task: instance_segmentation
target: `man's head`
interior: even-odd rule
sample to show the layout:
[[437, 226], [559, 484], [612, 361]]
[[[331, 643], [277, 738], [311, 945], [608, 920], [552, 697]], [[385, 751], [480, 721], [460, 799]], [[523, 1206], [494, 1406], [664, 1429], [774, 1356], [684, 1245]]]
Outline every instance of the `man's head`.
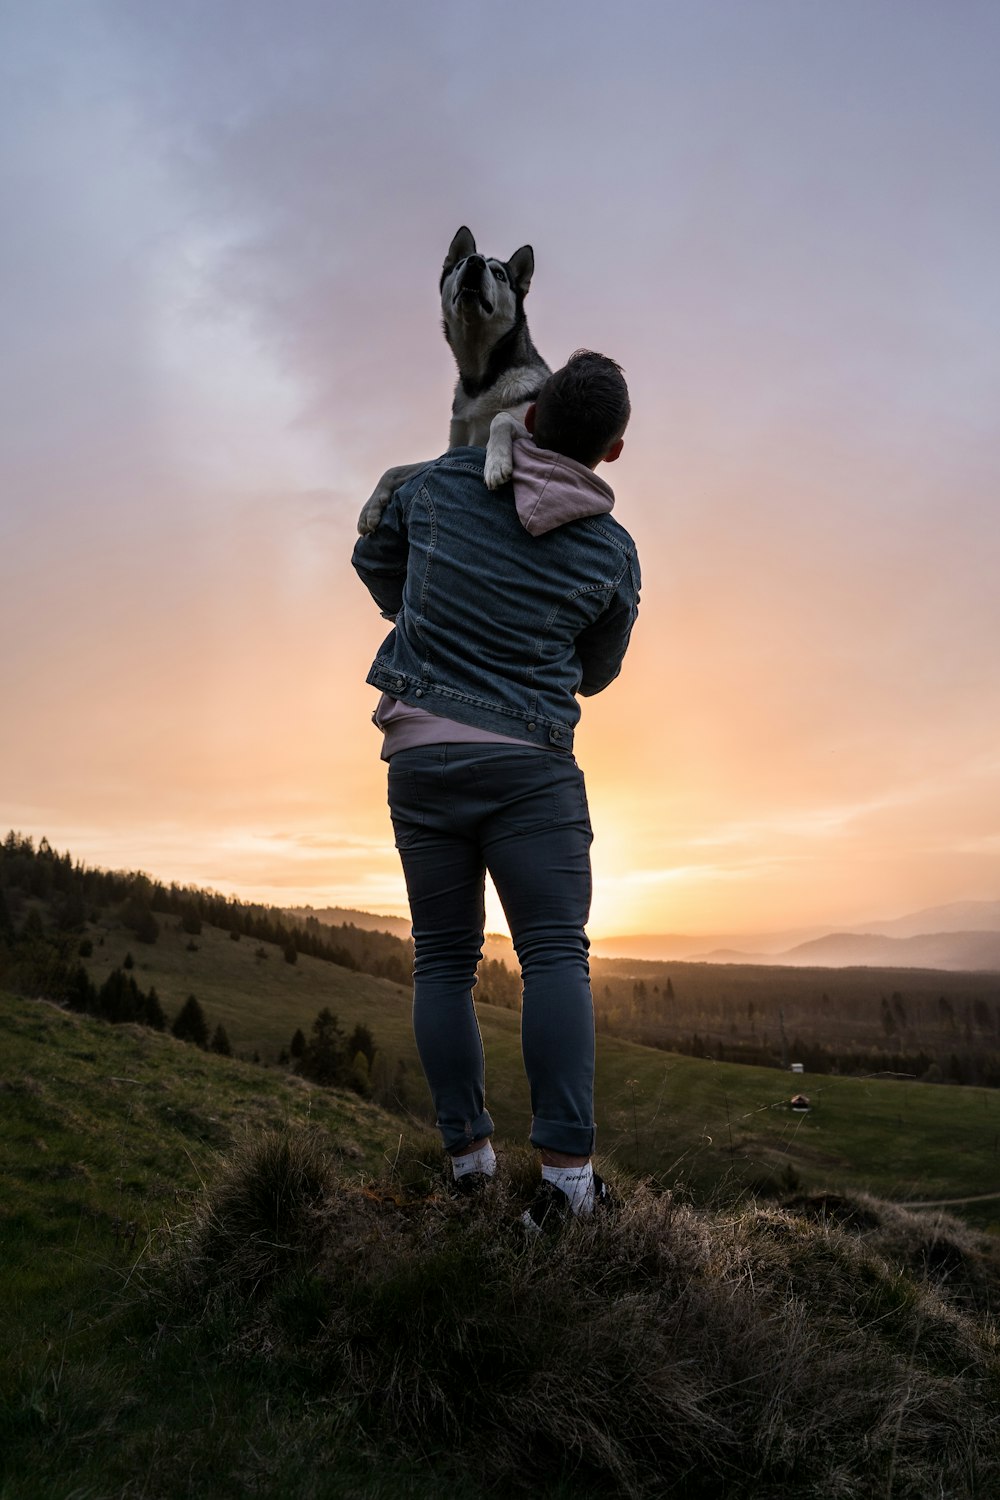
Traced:
[[525, 423], [538, 446], [558, 452], [593, 469], [601, 461], [615, 461], [622, 449], [624, 432], [630, 416], [630, 404], [627, 386], [620, 366], [609, 357], [587, 350], [579, 350], [545, 381], [536, 401], [525, 414]]

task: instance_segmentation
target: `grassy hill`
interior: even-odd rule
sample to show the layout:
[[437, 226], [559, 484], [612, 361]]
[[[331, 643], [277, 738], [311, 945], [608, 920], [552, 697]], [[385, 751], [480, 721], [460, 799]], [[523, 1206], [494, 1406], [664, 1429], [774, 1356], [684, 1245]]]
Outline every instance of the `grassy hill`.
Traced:
[[[285, 1074], [217, 1056], [140, 1026], [115, 1026], [0, 992], [0, 1135], [5, 1189], [3, 1205], [3, 1258], [15, 1296], [3, 1298], [0, 1317], [15, 1321], [39, 1299], [51, 1328], [85, 1283], [92, 1282], [93, 1257], [107, 1258], [111, 1282], [125, 1240], [132, 1248], [149, 1246], [163, 1219], [179, 1219], [206, 1177], [241, 1133], [304, 1125], [328, 1135], [331, 1151], [358, 1171], [376, 1175], [399, 1144], [400, 1121], [355, 1096], [312, 1087]], [[1, 1343], [9, 1353], [18, 1351], [9, 1335]]]
[[[1000, 1364], [993, 1316], [1000, 1290], [996, 1243], [937, 1213], [913, 1214], [867, 1198], [796, 1195], [792, 1212], [731, 1196], [697, 1209], [612, 1171], [622, 1204], [618, 1213], [546, 1243], [526, 1244], [515, 1221], [533, 1179], [529, 1153], [508, 1147], [504, 1182], [480, 1205], [442, 1197], [433, 1135], [357, 1099], [292, 1080], [281, 1070], [215, 1056], [142, 1027], [113, 1025], [0, 993], [0, 1104], [4, 1183], [0, 1236], [5, 1272], [0, 1331], [0, 1493], [4, 1500], [236, 1500], [250, 1493], [268, 1500], [471, 1500], [499, 1492], [562, 1500], [612, 1495], [687, 1500], [840, 1500], [847, 1495], [975, 1500], [1000, 1488]], [[711, 1066], [690, 1062], [671, 1071], [655, 1122], [638, 1111], [640, 1140], [695, 1131], [724, 1083], [732, 1107], [759, 1104], [764, 1080], [722, 1079]], [[231, 1017], [248, 1023], [293, 1009], [296, 980], [267, 961], [262, 978]], [[602, 1087], [625, 1110], [643, 1052], [618, 1045], [605, 1060]], [[405, 996], [374, 985], [368, 997], [405, 1021]], [[514, 1050], [509, 1016], [487, 1016], [488, 1040]], [[870, 1112], [853, 1145], [886, 1123]], [[962, 1100], [964, 1091], [923, 1089], [921, 1095]], [[178, 956], [156, 945], [164, 977]], [[215, 963], [240, 963], [219, 946]]]
[[[0, 1160], [4, 1184], [0, 1221], [4, 1294], [0, 1302], [0, 1495], [35, 1500], [131, 1495], [136, 1453], [124, 1431], [152, 1422], [148, 1462], [154, 1463], [156, 1443], [183, 1418], [192, 1395], [189, 1381], [172, 1381], [161, 1398], [145, 1375], [131, 1326], [142, 1269], [155, 1256], [165, 1234], [188, 1219], [199, 1194], [239, 1139], [271, 1129], [309, 1129], [354, 1178], [375, 1177], [400, 1150], [400, 1122], [354, 1095], [317, 1089], [276, 1071], [213, 1055], [142, 1027], [112, 1025], [0, 992]], [[113, 1430], [128, 1447], [128, 1485], [105, 1474], [106, 1458], [77, 1474], [75, 1450], [98, 1432]], [[4, 1476], [3, 1459], [28, 1452], [34, 1456]]]
[[[599, 1157], [673, 1186], [680, 1180], [701, 1196], [713, 1192], [722, 1179], [764, 1191], [793, 1187], [871, 1192], [896, 1201], [962, 1199], [1000, 1189], [1000, 1092], [893, 1080], [785, 1074], [777, 1070], [680, 1057], [603, 1035], [598, 1038], [597, 1100]], [[289, 966], [275, 945], [231, 941], [227, 932], [205, 925], [190, 952], [188, 935], [166, 922], [155, 945], [138, 945], [131, 933], [108, 923], [88, 965], [98, 983], [132, 950], [141, 987], [155, 986], [169, 1015], [174, 1014], [194, 991], [213, 1025], [221, 1020], [238, 1055], [273, 1063], [298, 1026], [307, 1032], [318, 1010], [329, 1005], [347, 1030], [359, 1021], [370, 1027], [378, 1044], [410, 1066], [412, 1115], [427, 1125], [432, 1121], [411, 1034], [409, 989], [306, 956]], [[520, 1054], [518, 1017], [510, 1011], [481, 1005], [480, 1019], [486, 1050], [489, 1104], [502, 1137], [526, 1140], [530, 1119]], [[962, 1206], [961, 1213], [983, 1226], [1000, 1225], [1000, 1199]], [[788, 1108], [792, 1090], [807, 1093], [814, 1107], [803, 1117]], [[269, 952], [266, 961], [254, 956], [259, 947]]]

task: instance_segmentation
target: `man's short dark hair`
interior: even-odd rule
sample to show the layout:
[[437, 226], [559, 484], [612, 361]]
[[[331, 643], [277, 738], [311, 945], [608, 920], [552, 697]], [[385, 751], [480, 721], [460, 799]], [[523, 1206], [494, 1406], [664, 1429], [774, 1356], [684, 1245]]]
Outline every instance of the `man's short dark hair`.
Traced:
[[630, 416], [628, 389], [620, 366], [611, 358], [589, 350], [577, 350], [564, 365], [547, 379], [537, 398], [533, 437], [537, 446], [558, 452], [589, 466], [600, 460], [623, 434]]

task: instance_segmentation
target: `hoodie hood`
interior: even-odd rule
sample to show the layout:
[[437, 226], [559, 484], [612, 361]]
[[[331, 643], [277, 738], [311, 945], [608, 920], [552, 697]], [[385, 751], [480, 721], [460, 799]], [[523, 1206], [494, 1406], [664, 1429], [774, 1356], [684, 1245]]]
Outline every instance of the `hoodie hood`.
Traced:
[[531, 536], [539, 536], [573, 520], [609, 513], [614, 506], [614, 493], [609, 485], [583, 464], [556, 452], [540, 448], [529, 438], [517, 437], [513, 443], [513, 470], [512, 479], [517, 512], [521, 523]]

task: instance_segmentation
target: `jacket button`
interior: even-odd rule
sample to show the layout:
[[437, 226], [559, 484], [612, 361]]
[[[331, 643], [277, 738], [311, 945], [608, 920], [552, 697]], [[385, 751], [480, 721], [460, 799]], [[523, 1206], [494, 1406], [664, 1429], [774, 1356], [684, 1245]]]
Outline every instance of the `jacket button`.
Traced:
[[534, 731], [536, 728], [536, 724], [533, 722], [529, 722], [526, 727], [530, 731]]
[[423, 690], [418, 688], [415, 691], [415, 696], [419, 698], [423, 696]]
[[402, 689], [405, 685], [405, 679], [401, 677], [396, 678], [395, 687]]

